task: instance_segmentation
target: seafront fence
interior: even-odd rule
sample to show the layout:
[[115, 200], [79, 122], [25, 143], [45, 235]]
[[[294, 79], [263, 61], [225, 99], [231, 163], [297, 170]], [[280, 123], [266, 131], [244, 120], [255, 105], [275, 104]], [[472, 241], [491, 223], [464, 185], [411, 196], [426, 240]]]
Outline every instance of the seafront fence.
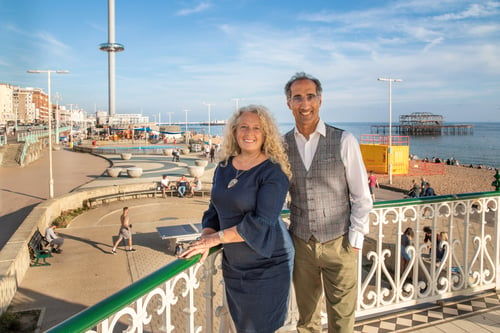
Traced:
[[[370, 231], [366, 238], [363, 250], [359, 252], [357, 319], [373, 317], [425, 303], [436, 302], [457, 296], [473, 295], [484, 290], [500, 290], [500, 212], [499, 207], [500, 201], [499, 182], [497, 173], [497, 192], [472, 193], [380, 202], [376, 202], [370, 214]], [[138, 332], [235, 332], [226, 305], [220, 271], [221, 250], [215, 247], [205, 263], [199, 264], [199, 255], [189, 260], [176, 260], [108, 298], [72, 317], [48, 331], [52, 333], [59, 332], [113, 332], [117, 331]], [[297, 320], [297, 311], [292, 290], [288, 316], [285, 325], [279, 332], [293, 331]], [[414, 230], [413, 243], [405, 249], [402, 248], [401, 236], [408, 226]], [[424, 243], [423, 226], [432, 228], [433, 232], [430, 242]], [[406, 264], [402, 264], [403, 250], [409, 255], [410, 259]], [[442, 234], [442, 241], [438, 242], [438, 235], [441, 231], [448, 235]]]
[[[17, 142], [24, 142], [28, 141], [28, 140], [33, 142], [36, 141], [41, 138], [48, 137], [49, 134], [47, 129], [35, 129], [35, 130], [19, 132], [17, 134]], [[59, 133], [71, 131], [71, 127], [69, 126], [59, 127]], [[53, 129], [51, 134], [55, 136], [55, 129]]]

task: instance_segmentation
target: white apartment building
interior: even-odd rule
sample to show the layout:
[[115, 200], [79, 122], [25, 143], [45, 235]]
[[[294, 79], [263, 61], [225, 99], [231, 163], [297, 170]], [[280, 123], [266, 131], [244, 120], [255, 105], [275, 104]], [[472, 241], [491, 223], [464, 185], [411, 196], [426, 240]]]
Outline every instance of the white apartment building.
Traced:
[[13, 94], [13, 110], [20, 123], [25, 124], [29, 124], [37, 122], [40, 122], [47, 117], [48, 97], [43, 91], [42, 89], [36, 88], [23, 88], [15, 87]]
[[16, 121], [16, 117], [13, 108], [13, 95], [14, 87], [9, 84], [0, 83], [0, 127], [4, 127], [10, 122], [12, 123]]

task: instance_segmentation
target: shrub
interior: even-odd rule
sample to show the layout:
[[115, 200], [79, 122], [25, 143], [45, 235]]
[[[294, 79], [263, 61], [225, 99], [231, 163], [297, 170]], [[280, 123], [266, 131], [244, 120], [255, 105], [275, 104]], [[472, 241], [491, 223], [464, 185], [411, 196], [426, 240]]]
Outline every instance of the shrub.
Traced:
[[65, 228], [70, 223], [72, 219], [81, 214], [87, 210], [87, 208], [75, 208], [77, 209], [72, 209], [64, 211], [62, 211], [61, 215], [56, 218], [53, 222], [53, 224], [55, 224], [57, 228]]

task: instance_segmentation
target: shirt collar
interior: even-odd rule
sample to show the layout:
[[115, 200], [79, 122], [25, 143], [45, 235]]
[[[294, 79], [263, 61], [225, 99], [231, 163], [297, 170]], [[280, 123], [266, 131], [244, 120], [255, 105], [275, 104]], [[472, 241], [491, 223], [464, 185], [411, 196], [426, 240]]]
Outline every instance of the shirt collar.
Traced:
[[[317, 133], [323, 136], [324, 138], [326, 135], [326, 126], [324, 122], [320, 119], [314, 132], [312, 133]], [[298, 130], [296, 126], [294, 129], [294, 132], [295, 136], [303, 136]]]

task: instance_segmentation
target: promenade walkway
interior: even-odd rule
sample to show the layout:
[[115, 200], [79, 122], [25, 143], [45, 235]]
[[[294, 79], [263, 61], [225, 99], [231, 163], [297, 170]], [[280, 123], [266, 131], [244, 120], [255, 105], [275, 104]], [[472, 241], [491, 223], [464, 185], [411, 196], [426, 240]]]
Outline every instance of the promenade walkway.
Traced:
[[[116, 292], [175, 259], [172, 252], [160, 238], [156, 230], [157, 226], [198, 222], [208, 203], [208, 198], [197, 197], [189, 199], [171, 197], [121, 201], [113, 202], [88, 211], [74, 219], [68, 228], [57, 230], [65, 239], [63, 254], [56, 254], [49, 260], [52, 265], [45, 267], [30, 267], [12, 302], [12, 310], [43, 309], [40, 327], [43, 331]], [[60, 151], [54, 153], [55, 167], [59, 169], [59, 157], [65, 167], [69, 161], [79, 161], [71, 165], [71, 173], [54, 173], [56, 195], [75, 189], [84, 189], [100, 186], [118, 185], [123, 183], [157, 181], [164, 172], [175, 177], [187, 172], [185, 167], [201, 157], [197, 155], [181, 158], [181, 163], [173, 163], [169, 157], [159, 156], [134, 156], [131, 160], [123, 161], [116, 155], [106, 156], [108, 160], [87, 154]], [[463, 332], [467, 331], [496, 332], [500, 331], [500, 311], [497, 304], [496, 310], [475, 314], [471, 311], [459, 311], [463, 315], [474, 315], [461, 319], [447, 315], [436, 319], [440, 312], [434, 308], [426, 315], [421, 315], [421, 309], [408, 310], [403, 313], [406, 317], [390, 316], [360, 323], [356, 326], [356, 332], [385, 332], [414, 330], [418, 332]], [[5, 169], [0, 171], [2, 190], [2, 217], [32, 206], [48, 197], [47, 165], [44, 157], [33, 167], [8, 170], [8, 183], [3, 178]], [[124, 205], [130, 207], [130, 216], [134, 234], [133, 239], [137, 252], [125, 252], [121, 245], [116, 256], [110, 252], [118, 230], [121, 211]], [[144, 168], [144, 174], [139, 180], [126, 177], [110, 178], [102, 174], [110, 162], [117, 166], [138, 166]], [[376, 188], [376, 200], [402, 199], [401, 193]], [[214, 165], [209, 165], [202, 179], [204, 183], [210, 183]], [[27, 188], [34, 191], [24, 190], [24, 179], [34, 179]], [[28, 197], [34, 201], [20, 201], [19, 197]], [[64, 186], [58, 178], [72, 178], [64, 180]], [[482, 302], [491, 302], [491, 296]], [[479, 307], [484, 310], [491, 307]], [[16, 220], [12, 225], [23, 220]]]

